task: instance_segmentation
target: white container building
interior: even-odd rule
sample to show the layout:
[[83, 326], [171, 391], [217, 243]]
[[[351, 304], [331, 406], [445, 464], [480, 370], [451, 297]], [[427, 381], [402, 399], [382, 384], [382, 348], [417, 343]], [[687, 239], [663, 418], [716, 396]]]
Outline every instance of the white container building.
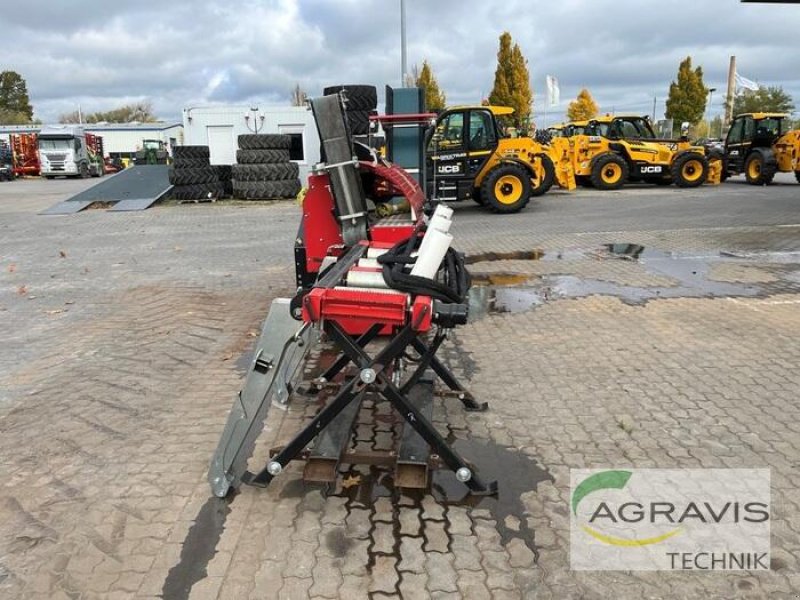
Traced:
[[305, 107], [240, 105], [242, 106], [220, 106], [192, 107], [184, 109], [183, 114], [184, 144], [189, 145], [208, 145], [210, 149], [211, 163], [217, 165], [236, 164], [237, 137], [241, 134], [256, 133], [287, 134], [292, 138], [291, 159], [299, 165], [301, 181], [305, 181], [312, 166], [320, 161], [320, 142], [311, 111]]

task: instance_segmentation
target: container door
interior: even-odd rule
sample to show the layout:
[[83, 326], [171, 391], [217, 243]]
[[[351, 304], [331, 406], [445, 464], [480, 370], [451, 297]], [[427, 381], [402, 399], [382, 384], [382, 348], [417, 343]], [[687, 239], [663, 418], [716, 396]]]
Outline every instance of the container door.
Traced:
[[233, 130], [233, 126], [207, 126], [208, 145], [210, 152], [210, 161], [212, 165], [231, 165], [236, 163], [236, 142]]

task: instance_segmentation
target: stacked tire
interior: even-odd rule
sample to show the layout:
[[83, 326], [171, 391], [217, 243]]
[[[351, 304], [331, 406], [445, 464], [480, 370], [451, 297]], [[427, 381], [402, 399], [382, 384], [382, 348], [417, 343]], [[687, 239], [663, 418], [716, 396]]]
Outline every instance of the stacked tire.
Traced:
[[345, 101], [345, 110], [350, 130], [352, 135], [368, 135], [370, 124], [369, 118], [371, 114], [376, 114], [377, 102], [377, 91], [375, 86], [365, 85], [340, 85], [323, 88], [323, 95], [331, 95], [344, 92]]
[[224, 190], [220, 180], [217, 168], [210, 165], [209, 158], [209, 148], [205, 146], [177, 146], [173, 149], [174, 159], [173, 164], [169, 170], [169, 181], [173, 185], [172, 196], [178, 200], [215, 200], [224, 194]]
[[297, 197], [301, 188], [298, 165], [290, 161], [290, 151], [291, 139], [288, 135], [266, 134], [243, 134], [238, 137], [237, 164], [231, 167], [232, 191], [236, 198], [250, 200], [273, 199], [291, 199]]

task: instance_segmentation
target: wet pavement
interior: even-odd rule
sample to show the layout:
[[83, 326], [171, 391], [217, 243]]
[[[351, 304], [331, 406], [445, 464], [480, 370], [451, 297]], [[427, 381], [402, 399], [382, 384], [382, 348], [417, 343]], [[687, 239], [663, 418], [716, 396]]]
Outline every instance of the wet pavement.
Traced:
[[[610, 243], [595, 249], [545, 252], [541, 250], [502, 254], [480, 255], [472, 264], [482, 264], [498, 261], [561, 260], [568, 255], [571, 261], [580, 256], [590, 260], [627, 260], [639, 264], [646, 273], [667, 277], [675, 282], [672, 286], [633, 286], [605, 280], [569, 275], [548, 275], [536, 276], [526, 273], [502, 272], [476, 275], [469, 297], [470, 313], [476, 319], [492, 313], [515, 313], [529, 310], [551, 301], [592, 296], [610, 296], [632, 305], [640, 305], [652, 300], [675, 298], [725, 298], [766, 297], [800, 291], [800, 252], [776, 252], [742, 253], [723, 251], [711, 255], [697, 252], [668, 252], [636, 244]], [[728, 282], [715, 280], [711, 275], [714, 265], [752, 266], [756, 263], [774, 275], [774, 280], [767, 283]]]
[[[96, 211], [59, 220], [34, 216], [81, 182], [16, 182], [19, 198], [0, 188], [0, 310], [5, 342], [0, 351], [0, 598], [62, 600], [188, 598], [608, 598], [793, 598], [800, 587], [800, 514], [796, 503], [800, 382], [800, 228], [795, 184], [753, 189], [736, 183], [691, 193], [649, 189], [610, 194], [549, 194], [520, 215], [491, 216], [472, 206], [457, 207], [454, 232], [475, 276], [471, 321], [447, 341], [441, 356], [490, 411], [466, 414], [456, 398], [436, 397], [432, 422], [486, 479], [499, 480], [498, 498], [472, 498], [447, 470], [435, 472], [430, 493], [396, 489], [391, 469], [345, 465], [336, 486], [303, 484], [301, 464], [293, 464], [266, 489], [246, 487], [230, 502], [212, 499], [204, 475], [270, 300], [293, 291], [291, 243], [298, 219], [296, 205], [163, 207], [128, 216]], [[702, 574], [573, 572], [569, 569], [569, 469], [619, 466], [676, 468], [771, 467], [773, 502], [771, 573]], [[288, 411], [272, 411], [250, 466], [262, 467], [271, 448], [284, 442], [319, 409], [320, 397], [299, 394]], [[353, 440], [361, 448], [382, 452], [396, 445], [400, 419], [382, 403], [365, 404]]]

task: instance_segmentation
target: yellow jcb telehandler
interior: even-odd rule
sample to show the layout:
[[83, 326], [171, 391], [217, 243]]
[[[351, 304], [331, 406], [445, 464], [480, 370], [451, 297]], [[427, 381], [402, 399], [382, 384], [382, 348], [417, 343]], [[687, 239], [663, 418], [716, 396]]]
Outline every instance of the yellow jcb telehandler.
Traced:
[[576, 131], [584, 131], [571, 137], [573, 167], [578, 183], [590, 183], [598, 189], [610, 190], [619, 189], [627, 182], [643, 182], [667, 185], [674, 183], [680, 187], [691, 188], [707, 183], [719, 183], [722, 163], [720, 155], [706, 155], [704, 147], [692, 145], [688, 140], [669, 140], [657, 139], [647, 117], [639, 116], [615, 116], [607, 115], [591, 120], [586, 124], [576, 123]]
[[562, 188], [570, 190], [576, 188], [567, 138], [556, 138], [551, 145], [543, 145], [527, 137], [505, 137], [496, 117], [512, 115], [513, 108], [498, 106], [461, 106], [448, 109], [441, 114], [426, 136], [426, 174], [429, 198], [447, 202], [471, 199], [497, 213], [514, 213], [525, 207], [531, 198], [545, 194], [555, 182]]
[[766, 185], [770, 183], [777, 172], [793, 172], [800, 183], [800, 129], [791, 130], [789, 115], [777, 113], [749, 113], [736, 116], [728, 132], [725, 144], [724, 170], [723, 177], [744, 173], [748, 183], [755, 185]]

